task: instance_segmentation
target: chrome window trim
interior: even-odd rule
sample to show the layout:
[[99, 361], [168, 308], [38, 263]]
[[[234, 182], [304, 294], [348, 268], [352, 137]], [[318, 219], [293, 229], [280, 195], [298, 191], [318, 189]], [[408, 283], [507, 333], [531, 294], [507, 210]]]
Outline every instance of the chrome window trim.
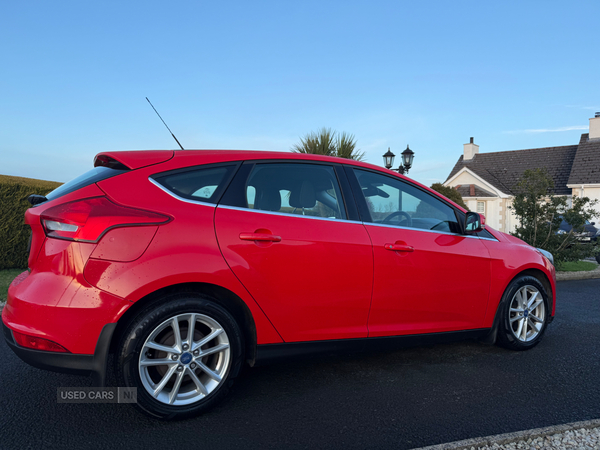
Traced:
[[499, 240], [495, 238], [492, 239], [492, 238], [481, 237], [477, 236], [478, 239], [491, 241], [498, 242], [499, 242]]
[[308, 219], [357, 224], [378, 226], [387, 228], [402, 229], [425, 232], [464, 237], [498, 242], [498, 240], [476, 236], [465, 235], [456, 233], [438, 231], [434, 230], [428, 230], [417, 228], [381, 224], [370, 222], [357, 221], [345, 219], [336, 219], [312, 216], [299, 215], [294, 214], [260, 210], [249, 208], [238, 207], [220, 204], [218, 205], [210, 203], [192, 200], [181, 197], [173, 193], [150, 177], [147, 179], [153, 184], [166, 193], [176, 199], [183, 202], [216, 208], [218, 207], [225, 209], [251, 212], [255, 213], [298, 218]]
[[218, 205], [211, 203], [205, 202], [192, 200], [181, 197], [174, 193], [169, 190], [156, 181], [150, 177], [149, 176], [148, 180], [163, 191], [176, 199], [180, 201], [193, 204], [197, 204], [214, 208]]
[[256, 209], [239, 207], [220, 204], [219, 203], [218, 208], [233, 210], [250, 212], [262, 214], [266, 214], [280, 216], [288, 217], [309, 219], [329, 221], [347, 223], [364, 224], [364, 222], [345, 219], [340, 219], [301, 215], [295, 214], [260, 210]]
[[496, 239], [492, 239], [456, 233], [433, 230], [430, 230], [412, 227], [408, 227], [393, 225], [389, 225], [371, 222], [364, 222], [363, 221], [364, 225], [369, 225], [388, 228], [400, 229], [425, 232], [431, 233], [448, 235], [465, 237], [466, 238], [471, 238], [483, 240], [490, 240], [497, 241]]

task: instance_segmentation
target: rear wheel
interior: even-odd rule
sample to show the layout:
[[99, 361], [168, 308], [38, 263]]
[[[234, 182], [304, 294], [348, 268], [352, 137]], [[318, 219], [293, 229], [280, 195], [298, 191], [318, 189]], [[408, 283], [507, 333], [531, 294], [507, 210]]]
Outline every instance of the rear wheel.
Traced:
[[549, 313], [550, 315], [548, 296], [542, 284], [536, 278], [529, 276], [521, 276], [512, 281], [505, 292], [500, 307], [500, 321], [498, 333], [498, 341], [499, 345], [515, 350], [525, 350], [533, 347], [539, 343], [547, 326]]
[[166, 419], [189, 417], [204, 412], [219, 402], [227, 393], [242, 364], [243, 358], [242, 336], [239, 327], [230, 313], [210, 298], [186, 294], [165, 298], [163, 302], [143, 312], [125, 333], [120, 343], [117, 360], [117, 372], [120, 386], [137, 387], [137, 406], [145, 412], [155, 417]]

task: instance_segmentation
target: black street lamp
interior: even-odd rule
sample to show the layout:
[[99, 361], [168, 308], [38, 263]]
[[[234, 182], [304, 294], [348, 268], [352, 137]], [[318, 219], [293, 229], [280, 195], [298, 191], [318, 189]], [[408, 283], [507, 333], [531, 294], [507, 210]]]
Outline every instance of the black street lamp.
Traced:
[[[396, 169], [392, 169], [397, 171], [401, 174], [407, 174], [412, 165], [414, 157], [414, 153], [407, 144], [407, 148], [402, 153], [402, 164]], [[384, 160], [384, 164], [386, 168], [391, 169], [394, 162], [395, 156], [388, 147], [388, 151], [383, 155]]]
[[384, 161], [384, 165], [387, 169], [391, 169], [393, 165], [395, 156], [395, 154], [391, 152], [389, 147], [388, 146], [388, 151], [383, 155]]

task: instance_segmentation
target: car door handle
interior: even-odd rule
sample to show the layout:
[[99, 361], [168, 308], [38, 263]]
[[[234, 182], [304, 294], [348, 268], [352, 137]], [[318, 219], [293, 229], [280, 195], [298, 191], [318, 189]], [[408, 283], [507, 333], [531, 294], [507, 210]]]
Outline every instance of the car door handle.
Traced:
[[405, 244], [389, 244], [389, 243], [384, 245], [385, 249], [393, 251], [404, 252], [411, 252], [415, 251], [413, 247]]
[[282, 237], [270, 234], [258, 233], [243, 232], [238, 236], [242, 240], [256, 241], [269, 242], [280, 242]]

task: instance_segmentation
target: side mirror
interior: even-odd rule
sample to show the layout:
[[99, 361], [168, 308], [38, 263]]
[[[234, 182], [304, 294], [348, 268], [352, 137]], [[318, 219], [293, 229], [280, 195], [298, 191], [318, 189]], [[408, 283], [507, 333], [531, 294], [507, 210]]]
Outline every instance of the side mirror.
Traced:
[[483, 215], [473, 212], [467, 212], [465, 219], [465, 226], [464, 228], [467, 234], [470, 234], [482, 231], [485, 229], [485, 218]]

